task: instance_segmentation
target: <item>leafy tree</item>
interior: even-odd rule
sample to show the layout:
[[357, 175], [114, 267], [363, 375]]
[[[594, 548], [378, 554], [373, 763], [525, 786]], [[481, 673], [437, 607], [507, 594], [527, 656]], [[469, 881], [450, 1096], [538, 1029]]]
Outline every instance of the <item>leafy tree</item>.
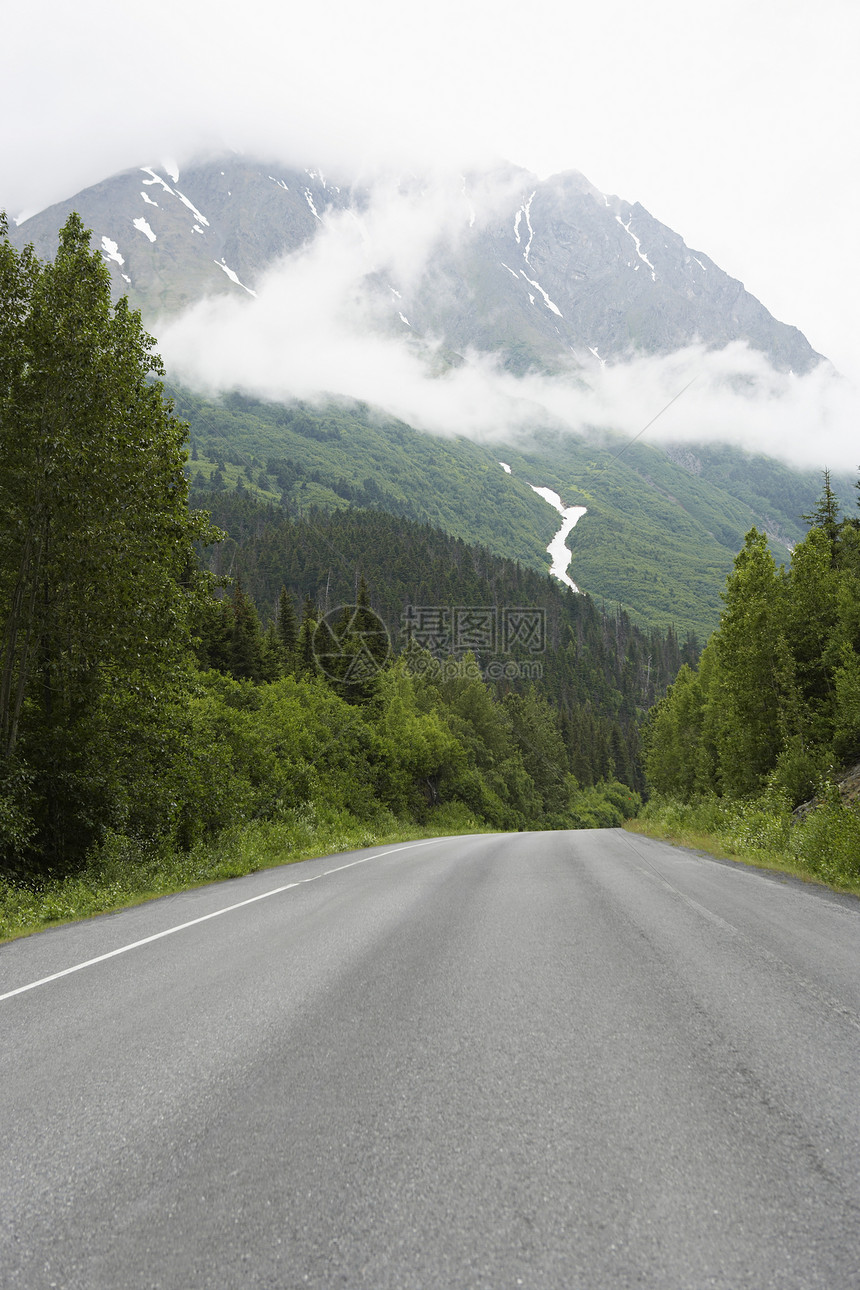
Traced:
[[704, 708], [706, 691], [701, 676], [684, 663], [673, 685], [664, 697], [649, 713], [645, 734], [647, 778], [652, 789], [661, 794], [671, 794], [689, 801], [699, 790], [712, 786], [700, 774], [701, 751], [705, 716]]
[[786, 590], [784, 581], [779, 577], [764, 534], [752, 529], [747, 535], [724, 594], [726, 606], [720, 623], [716, 685], [712, 687], [710, 702], [717, 705], [716, 737], [721, 785], [731, 795], [756, 791], [777, 759], [782, 740], [797, 713], [794, 664], [785, 640]]
[[193, 552], [193, 540], [212, 537], [205, 517], [187, 512], [185, 425], [174, 418], [156, 379], [163, 372], [152, 341], [124, 300], [111, 307], [110, 278], [101, 256], [89, 250], [89, 233], [74, 213], [63, 228], [55, 262], [40, 263], [30, 247], [19, 253], [8, 243], [6, 217], [0, 217], [0, 765], [6, 785], [27, 783], [27, 828], [20, 827], [22, 797], [14, 797], [17, 831], [0, 838], [8, 865], [36, 864], [58, 870], [72, 867], [115, 815], [119, 789], [134, 772], [143, 750], [117, 733], [124, 701], [148, 702], [166, 711], [182, 690], [187, 669], [190, 609], [200, 589]]

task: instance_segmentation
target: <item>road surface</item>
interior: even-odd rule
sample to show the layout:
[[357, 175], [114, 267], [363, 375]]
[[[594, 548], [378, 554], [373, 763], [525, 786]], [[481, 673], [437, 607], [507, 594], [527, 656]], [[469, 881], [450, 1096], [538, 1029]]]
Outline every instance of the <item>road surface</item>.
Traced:
[[331, 1287], [404, 1290], [452, 1287], [695, 1290], [858, 1290], [860, 1275], [860, 902], [613, 830], [476, 836], [408, 844], [312, 861], [195, 891], [0, 946], [0, 1285], [28, 1290], [175, 1290]]

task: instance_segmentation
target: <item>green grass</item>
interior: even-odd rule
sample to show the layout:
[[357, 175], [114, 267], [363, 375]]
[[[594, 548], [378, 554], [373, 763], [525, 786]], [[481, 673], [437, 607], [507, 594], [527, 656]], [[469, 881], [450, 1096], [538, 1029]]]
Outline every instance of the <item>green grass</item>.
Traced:
[[0, 943], [62, 924], [133, 906], [158, 897], [321, 856], [425, 838], [492, 831], [461, 804], [451, 804], [432, 811], [425, 826], [401, 820], [384, 811], [371, 823], [357, 820], [345, 812], [334, 812], [307, 806], [278, 821], [257, 822], [227, 831], [184, 852], [163, 846], [152, 849], [122, 836], [111, 836], [92, 857], [87, 869], [76, 875], [28, 886], [0, 881]]
[[837, 800], [824, 800], [802, 821], [794, 822], [786, 807], [763, 802], [723, 803], [713, 798], [687, 805], [670, 799], [650, 801], [639, 817], [624, 822], [628, 831], [755, 867], [784, 874], [843, 893], [860, 896], [860, 815]]

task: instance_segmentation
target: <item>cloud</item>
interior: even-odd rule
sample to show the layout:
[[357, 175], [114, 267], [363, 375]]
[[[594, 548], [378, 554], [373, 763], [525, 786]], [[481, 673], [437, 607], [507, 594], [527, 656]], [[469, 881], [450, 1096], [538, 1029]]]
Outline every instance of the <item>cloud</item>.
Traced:
[[473, 222], [489, 223], [508, 199], [489, 174], [459, 194], [442, 182], [378, 187], [362, 215], [349, 212], [327, 217], [314, 240], [276, 265], [258, 285], [256, 299], [225, 296], [206, 300], [155, 328], [167, 367], [182, 381], [211, 395], [234, 388], [276, 401], [343, 399], [361, 400], [420, 429], [439, 435], [464, 435], [478, 440], [524, 444], [535, 430], [549, 428], [576, 435], [612, 433], [627, 439], [644, 432], [646, 442], [727, 442], [799, 465], [854, 469], [860, 457], [856, 431], [860, 409], [858, 390], [825, 362], [804, 377], [776, 372], [763, 355], [738, 342], [717, 351], [695, 344], [665, 356], [638, 356], [553, 377], [536, 372], [517, 377], [505, 368], [501, 356], [470, 351], [453, 367], [439, 339], [416, 336], [404, 311], [403, 297], [433, 272], [435, 252], [462, 236]]

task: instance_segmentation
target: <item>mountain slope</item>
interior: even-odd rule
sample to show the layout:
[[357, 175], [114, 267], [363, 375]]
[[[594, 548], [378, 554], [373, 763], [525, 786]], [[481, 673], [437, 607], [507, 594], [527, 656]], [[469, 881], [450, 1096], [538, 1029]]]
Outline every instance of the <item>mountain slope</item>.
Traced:
[[54, 255], [58, 230], [72, 208], [81, 214], [110, 269], [117, 295], [127, 293], [149, 322], [209, 295], [254, 293], [277, 258], [308, 246], [338, 216], [362, 223], [379, 200], [394, 204], [430, 246], [419, 274], [383, 258], [367, 260], [365, 284], [392, 330], [437, 339], [454, 355], [468, 349], [502, 355], [509, 369], [577, 370], [634, 352], [665, 353], [697, 340], [715, 348], [740, 340], [765, 353], [776, 367], [805, 373], [821, 360], [798, 330], [777, 321], [738, 282], [638, 205], [601, 193], [575, 171], [542, 181], [510, 165], [458, 178], [446, 187], [411, 176], [385, 185], [335, 184], [319, 173], [234, 156], [187, 167], [182, 173], [146, 167], [124, 172], [30, 218], [11, 233], [17, 246], [32, 241], [41, 257]]
[[[540, 435], [527, 447], [476, 444], [464, 438], [440, 439], [357, 406], [281, 406], [234, 394], [215, 404], [176, 387], [176, 410], [191, 426], [194, 459], [188, 463], [193, 488], [207, 489], [220, 464], [216, 483], [229, 490], [238, 484], [301, 515], [313, 507], [329, 510], [371, 507], [432, 525], [537, 569], [550, 569], [546, 548], [560, 525], [558, 513], [533, 491], [535, 486], [557, 491], [564, 504], [589, 508], [566, 543], [573, 554], [570, 573], [577, 585], [596, 598], [619, 603], [638, 623], [707, 637], [717, 624], [725, 581], [746, 532], [754, 525], [769, 533], [777, 562], [789, 562], [790, 548], [806, 531], [800, 515], [813, 507], [821, 486], [816, 471], [796, 472], [770, 459], [727, 448], [676, 450], [674, 461], [662, 450], [641, 441], [626, 448], [620, 442], [593, 443], [571, 436]], [[851, 498], [851, 480], [834, 477], [834, 488], [843, 499]]]

